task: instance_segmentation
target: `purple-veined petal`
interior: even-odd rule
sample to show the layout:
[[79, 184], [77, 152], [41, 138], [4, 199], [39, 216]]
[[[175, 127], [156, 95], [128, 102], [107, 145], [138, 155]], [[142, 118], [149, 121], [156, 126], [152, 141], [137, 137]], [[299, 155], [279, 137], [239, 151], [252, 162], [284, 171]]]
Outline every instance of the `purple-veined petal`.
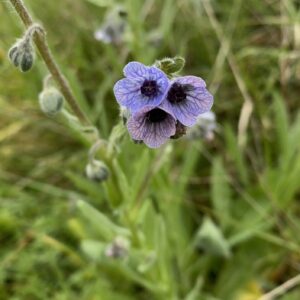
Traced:
[[133, 139], [138, 140], [143, 140], [145, 144], [151, 148], [156, 148], [160, 146], [168, 140], [171, 136], [175, 134], [176, 130], [176, 121], [173, 116], [166, 111], [168, 115], [162, 122], [152, 123], [147, 120], [147, 113], [153, 109], [156, 109], [156, 107], [150, 106], [149, 107], [145, 107], [131, 117], [127, 123], [127, 127], [130, 134]]
[[119, 80], [115, 85], [113, 90], [115, 95], [116, 99], [120, 105], [130, 108], [134, 103], [138, 103], [141, 99], [142, 98], [139, 89], [140, 91], [140, 84], [136, 81], [131, 80], [126, 78]]
[[[165, 97], [169, 86], [169, 81], [167, 77], [164, 72], [154, 66], [150, 67], [144, 65], [138, 62], [130, 62], [125, 66], [124, 71], [125, 78], [119, 81], [115, 84], [114, 91], [117, 102], [122, 106], [124, 106], [134, 113], [146, 106], [159, 106]], [[156, 88], [151, 96], [143, 93], [143, 85], [148, 83], [148, 81], [153, 81], [157, 84], [155, 86]]]
[[163, 99], [161, 98], [163, 97], [147, 97], [143, 95], [142, 96], [141, 92], [138, 98], [138, 101], [136, 101], [130, 105], [130, 110], [134, 113], [141, 110], [142, 108], [150, 106], [156, 107], [159, 106]]
[[156, 133], [156, 131], [154, 127], [154, 131], [150, 132], [143, 140], [146, 145], [151, 148], [157, 148], [159, 147], [166, 142], [169, 138]]
[[125, 77], [132, 78], [147, 78], [148, 74], [148, 68], [150, 68], [146, 66], [141, 63], [137, 62], [133, 61], [135, 62], [130, 62], [124, 67], [123, 72], [125, 76]]
[[196, 124], [196, 120], [197, 120], [196, 116], [194, 114], [188, 113], [190, 112], [186, 109], [184, 104], [179, 105], [173, 106], [173, 112], [176, 118], [185, 126], [190, 127]]
[[173, 117], [169, 116], [163, 122], [159, 123], [152, 123], [149, 127], [145, 136], [144, 137], [144, 143], [151, 148], [157, 148], [159, 147], [167, 141], [171, 136], [175, 134], [176, 130], [176, 122]]
[[189, 127], [194, 126], [199, 115], [208, 111], [211, 109], [213, 102], [213, 97], [208, 91], [205, 87], [206, 85], [204, 81], [200, 78], [195, 76], [183, 76], [175, 79], [172, 83], [173, 84], [175, 83], [184, 86], [189, 85], [190, 87], [185, 91], [186, 95], [186, 99], [181, 102], [174, 102], [172, 103], [166, 99], [163, 103], [162, 106], [172, 110], [176, 118], [184, 125]]
[[204, 88], [197, 88], [193, 91], [189, 91], [187, 94], [187, 105], [188, 103], [190, 109], [194, 110], [197, 115], [204, 113], [210, 110], [213, 104], [213, 97], [211, 93], [207, 90]]
[[206, 87], [206, 83], [205, 82], [202, 78], [196, 76], [188, 75], [190, 76], [185, 76], [179, 77], [174, 80], [174, 82], [178, 82], [182, 84], [189, 84], [195, 87], [205, 88]]

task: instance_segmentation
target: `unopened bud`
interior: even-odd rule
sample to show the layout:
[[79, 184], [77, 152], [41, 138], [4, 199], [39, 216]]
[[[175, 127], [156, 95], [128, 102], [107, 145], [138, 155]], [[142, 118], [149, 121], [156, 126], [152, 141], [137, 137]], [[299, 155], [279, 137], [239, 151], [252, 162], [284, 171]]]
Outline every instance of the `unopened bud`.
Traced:
[[184, 68], [185, 64], [185, 59], [183, 57], [179, 56], [175, 56], [173, 59], [174, 63], [173, 66], [173, 70], [170, 70], [174, 72], [172, 73], [179, 72]]
[[17, 41], [10, 49], [8, 53], [8, 56], [12, 63], [17, 67], [19, 67], [22, 72], [26, 72], [30, 70], [32, 67], [34, 62], [35, 54], [33, 46], [33, 37], [34, 33], [44, 33], [42, 27], [38, 24], [35, 23], [28, 27], [22, 38]]
[[177, 56], [173, 58], [165, 58], [161, 60], [157, 61], [155, 65], [163, 71], [168, 75], [172, 75], [172, 74], [180, 72], [183, 68], [185, 64], [185, 60], [183, 57]]
[[25, 51], [21, 57], [20, 58], [20, 62], [19, 66], [21, 71], [23, 72], [27, 72], [28, 71], [32, 68], [34, 61], [34, 52], [32, 51]]
[[183, 124], [178, 121], [177, 120], [176, 126], [176, 130], [175, 135], [171, 136], [171, 139], [177, 139], [181, 137], [186, 134], [187, 128], [187, 127], [183, 125]]
[[16, 45], [13, 45], [10, 49], [8, 53], [8, 56], [11, 61], [16, 67], [19, 66], [19, 61], [18, 59], [19, 55], [18, 48], [18, 44], [14, 44]]
[[130, 245], [129, 241], [123, 237], [119, 236], [120, 237], [116, 237], [115, 239], [112, 243], [108, 245], [105, 251], [105, 255], [108, 257], [115, 258], [123, 258], [127, 256], [128, 254], [129, 249]]
[[11, 62], [17, 67], [19, 67], [22, 72], [26, 72], [30, 70], [32, 68], [34, 61], [34, 51], [31, 40], [28, 38], [23, 38], [15, 43], [10, 49], [8, 53], [8, 56]]
[[56, 115], [62, 110], [64, 99], [61, 93], [54, 87], [48, 87], [39, 94], [39, 102], [41, 110], [47, 115], [52, 117]]
[[129, 110], [126, 108], [122, 106], [120, 110], [120, 116], [122, 120], [124, 125], [126, 124], [128, 119], [129, 119], [131, 115], [130, 110]]
[[97, 160], [93, 159], [95, 160], [93, 160], [87, 164], [86, 169], [86, 175], [88, 178], [97, 182], [102, 182], [108, 179], [109, 175], [109, 170], [107, 166], [106, 166], [104, 162]]

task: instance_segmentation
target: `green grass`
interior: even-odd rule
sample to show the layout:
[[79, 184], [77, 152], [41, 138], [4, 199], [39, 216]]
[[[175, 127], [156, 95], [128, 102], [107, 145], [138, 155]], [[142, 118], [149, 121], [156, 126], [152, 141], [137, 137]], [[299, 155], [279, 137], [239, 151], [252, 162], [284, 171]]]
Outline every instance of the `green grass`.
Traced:
[[[6, 52], [23, 32], [17, 16], [5, 1], [0, 2], [0, 288], [0, 299], [58, 299], [127, 300], [131, 299], [210, 300], [254, 300], [299, 273], [300, 252], [299, 221], [300, 171], [299, 58], [299, 3], [291, 0], [152, 1], [126, 0], [121, 2], [128, 11], [128, 30], [125, 43], [117, 47], [101, 44], [93, 39], [93, 32], [101, 23], [107, 7], [117, 5], [117, 1], [96, 0], [84, 1], [40, 1], [26, 0], [32, 14], [47, 28], [49, 43], [57, 60], [68, 78], [82, 107], [99, 129], [103, 138], [109, 139], [114, 150], [110, 153], [100, 152], [98, 158], [106, 161], [111, 171], [111, 178], [102, 185], [89, 181], [84, 174], [89, 144], [83, 136], [69, 126], [62, 116], [51, 120], [40, 113], [37, 101], [46, 69], [39, 57], [32, 71], [23, 75], [6, 60]], [[212, 142], [183, 139], [172, 141], [164, 148], [155, 151], [131, 142], [128, 136], [118, 136], [119, 111], [111, 89], [116, 81], [122, 77], [122, 67], [132, 59], [151, 65], [158, 58], [183, 55], [187, 63], [182, 73], [204, 77], [215, 97], [214, 109], [220, 128]], [[110, 259], [104, 255], [105, 249], [120, 234], [130, 240], [131, 246], [125, 259]], [[300, 299], [300, 289], [296, 287], [279, 299], [296, 300]], [[149, 35], [162, 38], [159, 47], [149, 45]]]

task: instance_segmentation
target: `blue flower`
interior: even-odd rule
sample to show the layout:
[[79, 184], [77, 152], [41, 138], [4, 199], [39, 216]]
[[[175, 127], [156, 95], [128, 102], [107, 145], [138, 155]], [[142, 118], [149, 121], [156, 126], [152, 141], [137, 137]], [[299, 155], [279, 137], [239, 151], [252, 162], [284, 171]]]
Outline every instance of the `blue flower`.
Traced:
[[120, 80], [115, 84], [114, 89], [114, 93], [117, 100], [120, 105], [126, 107], [133, 113], [141, 109], [146, 106], [159, 106], [165, 98], [169, 85], [169, 81], [167, 77], [164, 72], [157, 68], [153, 66], [149, 67], [142, 64], [138, 62], [129, 62], [125, 67], [123, 71], [126, 78]]
[[171, 111], [177, 120], [184, 125], [190, 127], [196, 124], [197, 118], [199, 115], [204, 113], [210, 110], [212, 106], [213, 102], [213, 97], [206, 88], [206, 84], [201, 78], [194, 76], [185, 76], [183, 77], [178, 77], [172, 81], [164, 101], [161, 106], [167, 110], [167, 111]]
[[127, 127], [132, 139], [144, 142], [148, 147], [153, 148], [157, 148], [167, 141], [170, 137], [174, 135], [176, 131], [176, 121], [174, 117], [170, 112], [163, 108], [159, 107], [151, 106], [147, 106], [138, 111], [138, 112], [130, 117], [127, 123]]

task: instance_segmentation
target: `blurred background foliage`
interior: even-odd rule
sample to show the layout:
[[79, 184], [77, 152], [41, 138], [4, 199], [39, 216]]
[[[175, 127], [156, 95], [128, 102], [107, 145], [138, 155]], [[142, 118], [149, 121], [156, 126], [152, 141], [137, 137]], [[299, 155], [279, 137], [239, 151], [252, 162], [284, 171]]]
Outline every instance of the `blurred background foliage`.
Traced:
[[[0, 3], [0, 269], [0, 299], [114, 299], [255, 300], [300, 272], [299, 205], [300, 151], [299, 81], [300, 73], [300, 2], [291, 0], [176, 0], [126, 0], [117, 2], [112, 0], [43, 1], [25, 0], [35, 18], [45, 26], [49, 43], [59, 63], [74, 89], [82, 107], [100, 130], [102, 137], [116, 141], [116, 150], [113, 155], [99, 154], [99, 158], [105, 160], [111, 170], [111, 178], [102, 184], [89, 181], [84, 174], [89, 144], [83, 136], [69, 127], [63, 117], [48, 118], [40, 113], [37, 100], [47, 70], [39, 58], [32, 71], [23, 75], [8, 62], [6, 52], [22, 33], [23, 28], [16, 14], [6, 0]], [[116, 128], [112, 131], [120, 116], [112, 92], [113, 83], [122, 77], [122, 67], [132, 59], [151, 65], [158, 58], [181, 55], [187, 59], [183, 73], [204, 77], [215, 97], [213, 109], [217, 116], [218, 130], [213, 140], [195, 139], [179, 139], [156, 151], [132, 143], [129, 138], [119, 139]], [[127, 25], [122, 43], [106, 44], [94, 39], [94, 32], [104, 23], [106, 14], [122, 4]], [[120, 237], [128, 243], [119, 259], [110, 256], [107, 251]], [[287, 300], [300, 300], [300, 289], [295, 288], [280, 298]]]

